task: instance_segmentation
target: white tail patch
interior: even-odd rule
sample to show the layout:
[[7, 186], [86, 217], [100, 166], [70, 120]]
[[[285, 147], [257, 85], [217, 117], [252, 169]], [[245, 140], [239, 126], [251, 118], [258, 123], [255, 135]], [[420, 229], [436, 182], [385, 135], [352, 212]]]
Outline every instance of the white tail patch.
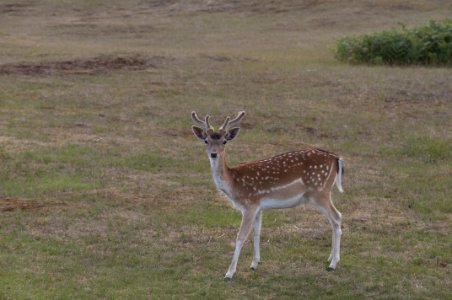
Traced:
[[339, 191], [342, 193], [344, 192], [342, 185], [343, 166], [343, 161], [340, 157], [338, 160], [338, 173], [336, 179], [336, 185]]

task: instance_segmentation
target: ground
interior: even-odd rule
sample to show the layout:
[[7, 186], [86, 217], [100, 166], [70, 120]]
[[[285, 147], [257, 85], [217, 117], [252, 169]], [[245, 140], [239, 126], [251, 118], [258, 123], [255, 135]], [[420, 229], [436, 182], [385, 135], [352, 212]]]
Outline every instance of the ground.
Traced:
[[[448, 68], [345, 65], [334, 60], [334, 42], [343, 35], [369, 33], [405, 24], [410, 27], [452, 15], [451, 1], [339, 1], [319, 0], [293, 1], [182, 1], [26, 0], [0, 2], [0, 299], [143, 298], [275, 298], [279, 299], [306, 298], [431, 298], [442, 299], [451, 298], [451, 223], [450, 180], [452, 173], [452, 71]], [[261, 250], [262, 263], [255, 272], [247, 269], [252, 259], [252, 244], [246, 243], [233, 281], [222, 281], [231, 258], [240, 216], [214, 188], [204, 144], [192, 136], [190, 114], [193, 109], [201, 115], [211, 114], [213, 123], [219, 125], [226, 116], [247, 110], [240, 136], [226, 148], [230, 165], [315, 145], [341, 155], [345, 162], [344, 193], [333, 192], [334, 203], [343, 216], [342, 259], [336, 272], [325, 272], [331, 244], [331, 229], [325, 218], [310, 205], [264, 213]]]

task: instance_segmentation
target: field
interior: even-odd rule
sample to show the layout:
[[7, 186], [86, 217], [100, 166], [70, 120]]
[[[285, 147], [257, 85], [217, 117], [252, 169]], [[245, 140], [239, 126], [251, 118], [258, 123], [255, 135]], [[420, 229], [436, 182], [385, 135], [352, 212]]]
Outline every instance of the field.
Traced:
[[[340, 299], [386, 298], [397, 299], [452, 299], [452, 205], [451, 201], [452, 151], [452, 72], [451, 68], [348, 65], [334, 61], [334, 42], [342, 36], [378, 31], [403, 24], [413, 26], [452, 16], [451, 1], [397, 0], [334, 1], [330, 0], [239, 1], [43, 0], [0, 1], [0, 299], [258, 299], [294, 299], [307, 298]], [[247, 110], [240, 135], [227, 149], [231, 165], [313, 145], [341, 154], [345, 161], [344, 193], [333, 192], [334, 203], [344, 216], [341, 261], [335, 272], [325, 272], [331, 244], [331, 229], [326, 219], [311, 206], [264, 212], [261, 248], [263, 262], [255, 272], [247, 269], [252, 259], [252, 243], [245, 243], [234, 280], [226, 282], [222, 279], [229, 265], [241, 216], [215, 189], [204, 145], [192, 135], [190, 111], [195, 110], [201, 115], [211, 114], [213, 123], [219, 125], [226, 116]]]

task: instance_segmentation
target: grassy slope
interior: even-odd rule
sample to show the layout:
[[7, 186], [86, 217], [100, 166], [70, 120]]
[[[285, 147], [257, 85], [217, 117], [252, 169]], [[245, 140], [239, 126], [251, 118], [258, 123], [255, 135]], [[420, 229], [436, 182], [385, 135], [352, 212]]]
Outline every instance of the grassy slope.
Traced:
[[[0, 298], [201, 298], [292, 298], [302, 296], [316, 298], [451, 298], [451, 225], [450, 183], [452, 156], [451, 70], [442, 68], [394, 68], [341, 65], [334, 61], [330, 50], [336, 37], [395, 26], [399, 21], [411, 25], [450, 15], [452, 8], [446, 1], [378, 1], [346, 2], [338, 6], [335, 1], [295, 1], [223, 4], [216, 2], [189, 1], [184, 4], [145, 4], [141, 1], [13, 1], [0, 4], [0, 63], [89, 58], [102, 54], [127, 55], [133, 53], [162, 56], [153, 68], [140, 71], [107, 71], [94, 74], [0, 75], [0, 237]], [[236, 276], [230, 284], [221, 281], [231, 256], [240, 216], [215, 192], [203, 148], [190, 133], [189, 111], [195, 109], [201, 114], [211, 113], [218, 124], [224, 116], [245, 108], [248, 112], [240, 138], [228, 147], [231, 163], [264, 157], [313, 143], [339, 153], [346, 158], [345, 194], [334, 193], [335, 203], [344, 216], [342, 259], [339, 269], [331, 274], [324, 271], [330, 248], [330, 229], [325, 219], [311, 207], [265, 212], [262, 239], [262, 264], [256, 272], [247, 271], [252, 252], [249, 242], [245, 245]]]

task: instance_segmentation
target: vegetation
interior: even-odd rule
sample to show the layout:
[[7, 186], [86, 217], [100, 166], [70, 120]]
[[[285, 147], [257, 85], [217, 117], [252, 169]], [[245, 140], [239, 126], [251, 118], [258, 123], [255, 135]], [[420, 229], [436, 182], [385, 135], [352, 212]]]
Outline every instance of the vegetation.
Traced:
[[349, 37], [345, 37], [338, 40], [336, 51], [336, 58], [341, 61], [345, 61], [353, 63], [402, 65], [418, 64], [417, 65], [438, 65], [452, 66], [452, 19], [447, 19], [443, 21], [430, 21], [428, 25], [417, 27], [410, 29], [403, 25], [401, 29], [392, 29], [370, 35], [364, 35]]
[[[0, 299], [364, 299], [450, 299], [452, 257], [451, 204], [450, 200], [452, 104], [451, 68], [395, 67], [341, 64], [331, 56], [330, 47], [339, 36], [361, 34], [377, 28], [394, 27], [394, 19], [413, 26], [452, 15], [450, 1], [405, 0], [321, 1], [164, 1], [118, 0], [12, 1], [0, 2]], [[334, 203], [344, 216], [341, 261], [336, 272], [325, 272], [331, 244], [331, 228], [324, 216], [310, 206], [264, 212], [261, 252], [262, 262], [257, 271], [247, 270], [253, 255], [249, 240], [244, 246], [235, 277], [230, 283], [222, 281], [232, 254], [241, 216], [215, 190], [204, 145], [192, 135], [190, 113], [194, 109], [201, 115], [211, 113], [214, 126], [241, 109], [248, 111], [239, 137], [228, 145], [228, 159], [231, 164], [262, 158], [314, 144], [345, 157], [344, 193], [333, 192]]]

